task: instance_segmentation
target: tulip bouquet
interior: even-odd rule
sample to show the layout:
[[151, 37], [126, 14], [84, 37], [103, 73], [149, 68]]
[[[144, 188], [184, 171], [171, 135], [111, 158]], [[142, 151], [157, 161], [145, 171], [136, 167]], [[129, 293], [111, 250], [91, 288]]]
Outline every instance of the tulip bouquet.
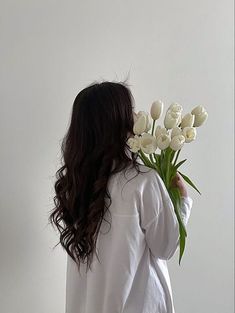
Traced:
[[[182, 113], [183, 109], [181, 105], [177, 103], [172, 103], [167, 110], [164, 120], [164, 127], [157, 125], [155, 130], [155, 123], [162, 115], [164, 105], [162, 101], [158, 100], [152, 103], [150, 114], [144, 111], [140, 111], [136, 114], [134, 111], [134, 124], [133, 131], [135, 135], [128, 139], [127, 143], [131, 151], [138, 154], [138, 155], [145, 165], [156, 170], [161, 177], [167, 189], [173, 204], [179, 225], [180, 241], [179, 265], [183, 255], [187, 233], [180, 212], [182, 198], [179, 189], [173, 186], [172, 182], [177, 172], [182, 176], [184, 180], [194, 188], [200, 194], [200, 192], [189, 178], [184, 174], [178, 171], [179, 167], [187, 160], [185, 159], [177, 163], [179, 154], [185, 143], [190, 143], [196, 139], [197, 131], [197, 127], [201, 126], [208, 118], [208, 114], [203, 106], [201, 105], [196, 106], [193, 110], [182, 117]], [[160, 151], [157, 153], [158, 147]]]

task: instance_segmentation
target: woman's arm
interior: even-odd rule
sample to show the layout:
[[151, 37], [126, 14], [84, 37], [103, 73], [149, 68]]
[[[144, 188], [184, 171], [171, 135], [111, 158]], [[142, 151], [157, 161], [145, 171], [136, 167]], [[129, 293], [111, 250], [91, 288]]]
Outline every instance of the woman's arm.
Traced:
[[[141, 198], [141, 226], [145, 233], [146, 242], [152, 254], [156, 257], [162, 259], [167, 260], [173, 256], [179, 244], [179, 227], [173, 204], [163, 181], [158, 173], [154, 169], [142, 189]], [[188, 196], [182, 196], [182, 205], [181, 209], [183, 221], [186, 225], [190, 216], [193, 200]]]

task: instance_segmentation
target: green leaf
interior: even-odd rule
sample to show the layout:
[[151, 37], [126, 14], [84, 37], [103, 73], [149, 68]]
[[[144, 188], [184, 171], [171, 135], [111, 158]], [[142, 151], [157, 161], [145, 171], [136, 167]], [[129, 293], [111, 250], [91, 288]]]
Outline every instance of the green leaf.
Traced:
[[181, 161], [176, 165], [175, 166], [176, 169], [180, 167], [187, 159], [185, 159]]
[[180, 153], [181, 149], [179, 149], [178, 151], [177, 149], [176, 157], [173, 164], [174, 166], [176, 164], [178, 157]]
[[172, 150], [168, 150], [166, 156], [166, 186], [169, 190], [171, 180], [172, 172], [172, 165], [170, 159], [171, 161]]
[[176, 168], [172, 166], [171, 171], [170, 179], [170, 183], [169, 188], [171, 188], [172, 180], [175, 176], [177, 171], [177, 169]]
[[180, 248], [179, 261], [179, 266], [181, 261], [184, 251], [185, 247], [185, 243], [187, 235], [187, 234], [184, 223], [183, 224], [182, 218], [180, 213], [181, 211], [181, 206], [182, 202], [181, 201], [181, 197], [179, 189], [176, 187], [174, 187], [168, 191], [171, 197], [172, 201], [174, 205], [175, 211], [177, 217], [179, 229], [179, 236], [180, 234], [179, 243]]
[[184, 224], [182, 219], [181, 212], [181, 203], [182, 205], [181, 199], [181, 195], [179, 189], [176, 187], [174, 187], [169, 190], [170, 194], [172, 194], [174, 202], [175, 202], [175, 211], [179, 224], [183, 230], [184, 235], [187, 236], [187, 232]]
[[201, 196], [201, 193], [189, 178], [185, 175], [178, 171], [179, 173], [189, 185], [191, 185]]
[[180, 234], [180, 249], [179, 262], [179, 266], [185, 249], [185, 236], [184, 236], [182, 228], [180, 226], [179, 230]]
[[175, 155], [175, 151], [171, 149], [171, 154], [170, 161], [171, 163]]

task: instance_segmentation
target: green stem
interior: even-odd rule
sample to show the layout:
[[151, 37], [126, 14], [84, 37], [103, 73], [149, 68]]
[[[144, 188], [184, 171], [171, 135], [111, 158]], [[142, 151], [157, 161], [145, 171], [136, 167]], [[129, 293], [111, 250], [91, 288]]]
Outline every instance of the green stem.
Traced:
[[155, 160], [154, 162], [153, 157], [151, 153], [150, 155], [149, 155], [152, 162], [153, 163], [155, 163]]
[[154, 152], [153, 155], [155, 160], [155, 164], [157, 164], [158, 168], [159, 175], [162, 177], [161, 166], [159, 158], [159, 155], [156, 155]]
[[149, 155], [152, 162], [156, 169], [159, 174], [160, 172], [160, 171], [159, 167], [157, 163], [153, 158], [154, 153]]
[[155, 165], [151, 163], [151, 160], [150, 162], [149, 157], [148, 159], [140, 148], [139, 153], [140, 157], [141, 156], [144, 163], [146, 165], [150, 167], [155, 169]]
[[140, 158], [143, 162], [145, 164], [144, 160], [140, 154], [139, 156]]
[[156, 120], [153, 120], [152, 131], [151, 130], [151, 135], [153, 135], [154, 131], [155, 124]]
[[164, 155], [164, 150], [161, 150], [160, 159], [160, 163], [162, 178], [165, 184], [166, 184], [165, 170], [164, 165], [164, 159], [165, 153]]

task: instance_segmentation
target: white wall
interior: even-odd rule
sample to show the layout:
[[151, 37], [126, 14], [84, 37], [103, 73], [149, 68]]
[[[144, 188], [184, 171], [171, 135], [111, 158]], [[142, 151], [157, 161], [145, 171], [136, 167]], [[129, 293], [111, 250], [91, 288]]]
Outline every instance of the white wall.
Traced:
[[198, 140], [186, 147], [180, 157], [189, 159], [181, 170], [191, 178], [202, 192], [202, 197], [189, 187], [189, 193], [195, 201], [188, 227], [188, 240], [181, 266], [178, 265], [178, 253], [169, 263], [176, 313], [231, 313], [233, 309], [233, 169], [233, 135], [234, 129], [233, 112], [233, 0], [163, 1], [110, 1], [106, 0], [92, 1], [52, 1], [0, 0], [1, 82], [1, 113], [0, 118], [1, 154], [1, 176], [0, 200], [1, 208], [0, 231], [1, 264], [0, 269], [0, 311], [6, 313], [64, 313], [65, 299], [66, 255], [59, 246], [52, 250], [59, 238], [47, 224], [47, 213], [53, 206], [53, 176], [57, 167], [59, 154], [59, 143], [66, 129], [73, 100], [77, 93], [92, 81], [101, 79], [122, 80], [130, 71], [130, 80], [137, 110], [148, 110], [153, 100], [162, 99], [167, 106], [173, 101], [181, 103], [186, 113], [199, 104], [205, 105], [209, 115], [207, 123], [198, 130]]

